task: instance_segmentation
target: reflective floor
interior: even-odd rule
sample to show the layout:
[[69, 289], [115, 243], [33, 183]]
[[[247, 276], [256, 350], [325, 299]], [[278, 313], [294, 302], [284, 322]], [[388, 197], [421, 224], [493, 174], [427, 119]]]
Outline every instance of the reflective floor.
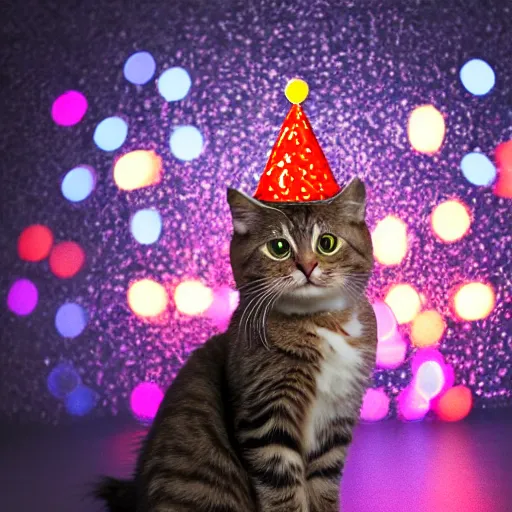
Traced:
[[[459, 424], [422, 423], [402, 424], [394, 421], [359, 426], [346, 468], [342, 496], [343, 512], [512, 512], [512, 415], [508, 413], [475, 418]], [[130, 473], [134, 458], [133, 449], [144, 430], [132, 421], [116, 419], [81, 423], [73, 427], [48, 428], [0, 428], [0, 511], [5, 512], [100, 512], [103, 508], [85, 497], [91, 481], [100, 472], [124, 477]]]

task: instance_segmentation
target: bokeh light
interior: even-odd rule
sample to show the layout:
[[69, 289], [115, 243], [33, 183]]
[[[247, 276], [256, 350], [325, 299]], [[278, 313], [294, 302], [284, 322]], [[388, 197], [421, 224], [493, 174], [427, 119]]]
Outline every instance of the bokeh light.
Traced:
[[462, 385], [458, 385], [449, 389], [433, 404], [433, 408], [438, 417], [443, 421], [452, 422], [459, 421], [465, 418], [471, 410], [473, 402], [472, 394], [470, 389]]
[[146, 423], [151, 422], [154, 418], [163, 399], [164, 394], [157, 384], [150, 382], [144, 382], [137, 385], [133, 390], [130, 397], [130, 406], [135, 417], [140, 421]]
[[128, 133], [128, 123], [119, 117], [113, 116], [114, 117], [109, 117], [101, 121], [96, 128], [93, 135], [93, 139], [96, 145], [101, 149], [105, 151], [114, 151], [121, 147], [124, 143]]
[[381, 264], [390, 266], [400, 264], [406, 255], [408, 247], [407, 240], [407, 226], [403, 221], [396, 217], [390, 215], [378, 222], [372, 234], [373, 247], [376, 260]]
[[193, 280], [187, 280], [189, 281], [184, 281], [177, 286], [174, 293], [174, 300], [177, 308], [181, 313], [192, 316], [201, 314], [207, 311], [213, 301], [213, 294], [212, 290], [199, 281]]
[[376, 364], [379, 368], [394, 369], [402, 365], [405, 359], [407, 349], [407, 345], [400, 332], [396, 331], [392, 337], [388, 338], [384, 341], [378, 340], [376, 358]]
[[411, 328], [411, 341], [413, 345], [419, 348], [433, 346], [439, 343], [444, 333], [446, 326], [445, 322], [441, 314], [434, 310], [427, 310], [418, 314], [413, 320]]
[[192, 84], [191, 78], [186, 70], [180, 67], [174, 67], [168, 69], [161, 74], [158, 80], [158, 90], [164, 99], [169, 102], [181, 100], [187, 96]]
[[410, 385], [403, 389], [399, 394], [397, 398], [398, 414], [400, 418], [406, 421], [418, 421], [423, 419], [428, 412], [430, 408], [429, 400], [416, 391], [414, 387]]
[[156, 317], [163, 313], [166, 309], [168, 305], [169, 299], [167, 292], [162, 285], [150, 279], [142, 279], [131, 284], [127, 292], [128, 303], [133, 312], [137, 315], [144, 318]]
[[88, 320], [88, 315], [84, 308], [78, 304], [70, 302], [61, 305], [57, 311], [55, 318], [55, 327], [61, 336], [67, 338], [74, 338], [80, 335], [86, 327]]
[[421, 153], [431, 154], [437, 152], [440, 148], [444, 140], [446, 129], [443, 115], [432, 105], [423, 105], [414, 109], [409, 117], [408, 126], [408, 135], [411, 146], [417, 151]]
[[64, 279], [74, 277], [81, 269], [85, 262], [85, 253], [78, 243], [71, 241], [66, 241], [55, 245], [50, 253], [49, 264], [51, 271], [58, 277]]
[[201, 133], [195, 126], [180, 126], [175, 128], [170, 137], [170, 148], [173, 155], [178, 159], [182, 161], [191, 161], [199, 157], [203, 148], [203, 138]]
[[372, 306], [376, 317], [377, 325], [377, 332], [378, 340], [384, 342], [387, 340], [392, 338], [397, 332], [397, 322], [392, 310], [385, 302], [377, 301]]
[[89, 387], [81, 384], [70, 393], [69, 393], [65, 399], [65, 406], [68, 413], [74, 416], [84, 416], [93, 410], [97, 403], [99, 398], [97, 393]]
[[131, 83], [137, 85], [143, 85], [150, 81], [154, 75], [156, 68], [156, 62], [152, 55], [146, 51], [140, 51], [133, 54], [126, 60], [123, 70], [125, 78]]
[[309, 92], [309, 88], [308, 84], [304, 80], [295, 78], [289, 81], [285, 88], [285, 96], [291, 103], [296, 104], [300, 104], [305, 101], [308, 96]]
[[61, 362], [54, 367], [47, 378], [47, 386], [50, 393], [56, 398], [61, 400], [64, 399], [81, 384], [81, 379], [79, 375], [72, 364], [68, 362]]
[[55, 123], [61, 126], [73, 126], [80, 122], [84, 117], [88, 107], [87, 100], [83, 94], [77, 91], [71, 90], [64, 93], [57, 98], [52, 105], [51, 114]]
[[451, 243], [459, 240], [466, 235], [471, 225], [471, 217], [468, 209], [461, 201], [455, 200], [448, 200], [437, 205], [434, 210], [431, 217], [431, 225], [434, 232], [440, 240], [446, 243]]
[[79, 166], [70, 170], [65, 176], [61, 184], [61, 190], [64, 197], [71, 202], [78, 202], [82, 201], [88, 197], [94, 189], [96, 181], [96, 177], [94, 172], [89, 166]]
[[512, 140], [499, 144], [496, 149], [495, 154], [495, 158], [498, 169], [498, 176], [493, 191], [497, 196], [512, 199]]
[[213, 291], [213, 299], [211, 305], [205, 312], [205, 316], [210, 319], [215, 326], [221, 331], [225, 331], [229, 324], [232, 315], [238, 304], [239, 295], [237, 291], [230, 288], [230, 287], [224, 286]]
[[26, 261], [35, 262], [40, 261], [46, 258], [49, 254], [54, 240], [52, 232], [46, 225], [34, 224], [24, 229], [19, 237], [17, 246], [19, 258]]
[[493, 287], [488, 284], [477, 282], [473, 282], [462, 285], [456, 292], [453, 299], [453, 305], [455, 312], [460, 319], [470, 321], [480, 320], [485, 318], [493, 311], [495, 304], [495, 293]]
[[162, 220], [159, 212], [154, 209], [143, 209], [136, 212], [133, 216], [130, 222], [130, 229], [132, 234], [136, 241], [142, 244], [147, 245], [155, 243], [159, 239], [162, 228]]
[[34, 283], [27, 279], [19, 279], [14, 282], [9, 290], [7, 298], [7, 306], [12, 312], [19, 316], [25, 316], [31, 314], [37, 306], [38, 300], [38, 290]]
[[116, 161], [113, 172], [114, 180], [119, 189], [129, 191], [153, 185], [160, 182], [162, 170], [162, 158], [153, 151], [145, 150], [136, 150], [125, 154]]
[[378, 421], [383, 419], [388, 415], [390, 403], [390, 399], [383, 388], [376, 388], [378, 389], [368, 388], [364, 396], [360, 414], [361, 419], [365, 421]]
[[414, 378], [414, 386], [417, 392], [427, 399], [430, 400], [440, 394], [443, 389], [445, 382], [445, 376], [441, 365], [436, 361], [426, 361], [420, 365]]
[[474, 95], [480, 96], [489, 93], [495, 84], [495, 74], [493, 69], [488, 63], [481, 59], [471, 59], [463, 65], [460, 71], [460, 78], [463, 85], [467, 91]]
[[461, 161], [461, 169], [462, 173], [467, 180], [474, 185], [481, 186], [491, 186], [496, 177], [496, 168], [489, 158], [484, 154], [476, 152], [465, 154]]
[[419, 312], [421, 307], [421, 301], [418, 292], [409, 284], [396, 284], [390, 288], [385, 298], [385, 302], [392, 310], [398, 324], [404, 324], [412, 321]]

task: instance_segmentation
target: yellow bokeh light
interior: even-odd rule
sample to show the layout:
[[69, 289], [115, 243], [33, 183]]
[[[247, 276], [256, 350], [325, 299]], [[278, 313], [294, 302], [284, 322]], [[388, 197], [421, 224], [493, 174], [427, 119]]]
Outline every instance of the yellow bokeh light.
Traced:
[[423, 105], [414, 109], [409, 117], [408, 126], [408, 136], [410, 143], [415, 150], [422, 153], [431, 154], [437, 152], [440, 148], [444, 140], [446, 129], [443, 115], [432, 105]]
[[471, 224], [471, 216], [466, 206], [461, 202], [457, 200], [448, 200], [438, 205], [434, 210], [431, 217], [431, 225], [434, 232], [442, 241], [447, 243], [454, 242], [462, 238], [468, 231]]
[[113, 174], [116, 185], [122, 190], [130, 191], [149, 186], [159, 183], [162, 170], [162, 158], [153, 151], [147, 150], [137, 150], [128, 153], [120, 157], [115, 164]]
[[385, 299], [385, 303], [392, 309], [398, 324], [404, 324], [412, 321], [419, 312], [421, 307], [420, 297], [414, 287], [408, 284], [396, 284], [388, 292]]
[[129, 288], [127, 295], [128, 299], [128, 303], [133, 312], [139, 316], [144, 317], [154, 317], [163, 313], [167, 307], [169, 300], [168, 294], [162, 285], [150, 279], [144, 279], [133, 283]]
[[212, 290], [200, 282], [192, 280], [190, 281], [184, 281], [177, 286], [174, 294], [174, 298], [177, 309], [182, 313], [190, 316], [199, 315], [205, 312], [211, 305], [213, 301], [213, 294]]
[[375, 257], [379, 263], [390, 266], [400, 264], [407, 253], [408, 244], [407, 243], [407, 227], [405, 223], [397, 217], [391, 216], [387, 216], [378, 223], [372, 234], [372, 238]]
[[303, 102], [307, 97], [309, 93], [309, 87], [307, 83], [303, 80], [295, 78], [289, 81], [285, 89], [285, 96], [291, 103], [295, 104], [299, 104]]
[[456, 313], [459, 318], [463, 320], [472, 321], [483, 319], [487, 317], [492, 311], [495, 305], [495, 292], [491, 285], [477, 282], [473, 282], [461, 286], [455, 294], [453, 304]]
[[441, 314], [434, 310], [428, 310], [420, 313], [414, 318], [411, 328], [411, 341], [413, 345], [419, 348], [422, 348], [436, 345], [441, 339], [445, 331], [446, 325]]

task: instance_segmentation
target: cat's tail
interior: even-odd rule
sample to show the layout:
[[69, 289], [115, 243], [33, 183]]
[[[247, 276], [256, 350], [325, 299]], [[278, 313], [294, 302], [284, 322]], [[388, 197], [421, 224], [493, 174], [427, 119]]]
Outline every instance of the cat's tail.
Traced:
[[136, 488], [134, 480], [122, 480], [110, 477], [103, 477], [94, 485], [93, 494], [96, 499], [103, 500], [106, 504], [109, 512], [136, 512]]

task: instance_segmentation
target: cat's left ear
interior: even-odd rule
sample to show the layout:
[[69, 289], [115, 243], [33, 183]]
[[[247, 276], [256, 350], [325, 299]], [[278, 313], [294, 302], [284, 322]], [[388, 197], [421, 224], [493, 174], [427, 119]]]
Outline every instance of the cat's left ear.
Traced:
[[228, 188], [227, 197], [228, 202], [232, 215], [233, 227], [235, 234], [244, 235], [248, 233], [261, 216], [261, 211], [263, 207], [258, 201], [235, 189]]
[[358, 177], [354, 177], [333, 200], [333, 203], [338, 205], [343, 208], [345, 214], [352, 217], [359, 222], [364, 222], [366, 214], [366, 191], [364, 183]]

